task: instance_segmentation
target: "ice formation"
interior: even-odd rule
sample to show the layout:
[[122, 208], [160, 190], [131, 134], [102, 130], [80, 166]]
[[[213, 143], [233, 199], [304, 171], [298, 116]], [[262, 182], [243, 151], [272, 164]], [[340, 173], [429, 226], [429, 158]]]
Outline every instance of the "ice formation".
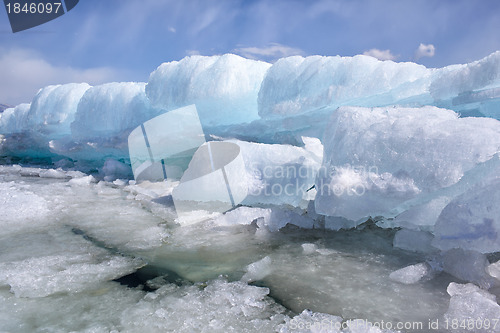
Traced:
[[25, 124], [27, 130], [37, 132], [51, 139], [59, 137], [70, 133], [70, 125], [75, 119], [75, 115], [81, 98], [90, 87], [88, 84], [83, 83], [81, 84], [70, 84], [50, 86], [41, 89], [32, 100], [30, 110], [26, 116], [27, 124]]
[[452, 201], [444, 208], [437, 221], [435, 230], [436, 236], [434, 244], [441, 249], [449, 249], [458, 246], [465, 249], [475, 250], [485, 253], [496, 252], [500, 252], [500, 209], [497, 204], [500, 200], [500, 174], [498, 174], [499, 178], [486, 185], [475, 188], [459, 196]]
[[261, 83], [268, 69], [271, 65], [265, 62], [249, 60], [232, 54], [210, 57], [196, 56], [187, 57], [181, 60], [162, 64], [150, 76], [146, 91], [152, 105], [167, 110], [171, 110], [191, 104], [196, 104], [203, 125], [223, 125], [243, 123], [258, 119], [257, 98]]
[[[331, 118], [329, 127], [324, 137], [325, 153], [322, 166], [316, 184], [318, 194], [315, 201], [317, 213], [342, 217], [359, 222], [369, 216], [398, 217], [400, 225], [406, 222], [415, 227], [432, 228], [444, 206], [458, 195], [473, 185], [474, 177], [465, 177], [468, 181], [465, 186], [450, 187], [462, 180], [467, 172], [473, 173], [479, 171], [482, 165], [492, 159], [496, 159], [500, 141], [500, 121], [488, 118], [460, 118], [452, 111], [434, 107], [414, 108], [387, 107], [382, 108], [340, 107]], [[495, 177], [499, 174], [491, 170], [490, 177]], [[418, 215], [426, 213], [426, 219]], [[480, 177], [488, 177], [487, 173]]]
[[421, 82], [429, 79], [431, 71], [423, 66], [412, 63], [397, 63], [390, 61], [381, 62], [374, 58], [367, 56], [360, 55], [353, 57], [323, 57], [319, 56], [303, 57], [297, 56], [281, 59], [272, 66], [265, 77], [259, 95], [259, 113], [263, 118], [282, 117], [306, 113], [328, 106], [354, 105], [361, 106], [376, 106], [397, 104], [406, 98], [418, 96], [425, 93], [425, 86]]
[[[49, 163], [47, 167], [0, 166], [0, 331], [141, 331], [160, 330], [191, 331], [216, 330], [293, 332], [321, 321], [341, 325], [331, 332], [393, 332], [375, 327], [357, 327], [355, 318], [426, 321], [433, 315], [445, 319], [498, 318], [498, 263], [490, 264], [500, 250], [500, 209], [500, 51], [470, 64], [431, 69], [412, 63], [383, 62], [366, 56], [344, 57], [289, 57], [270, 64], [230, 55], [209, 57], [195, 56], [160, 65], [145, 83], [117, 82], [91, 87], [85, 83], [43, 87], [31, 102], [0, 112], [0, 155], [3, 163], [22, 162]], [[151, 272], [159, 275], [132, 289], [118, 284]], [[410, 299], [422, 305], [410, 314], [404, 309]], [[474, 284], [458, 285], [456, 279]]]
[[405, 284], [412, 284], [416, 283], [430, 274], [430, 269], [428, 265], [424, 263], [418, 263], [420, 264], [411, 265], [392, 272], [389, 276], [391, 280]]
[[448, 310], [444, 316], [448, 324], [446, 328], [453, 332], [493, 332], [498, 331], [498, 318], [500, 318], [500, 307], [497, 302], [495, 296], [483, 290], [472, 284], [464, 284], [450, 283], [447, 290], [451, 298]]
[[77, 141], [107, 139], [116, 136], [123, 136], [124, 132], [133, 128], [138, 124], [150, 119], [158, 112], [153, 109], [145, 93], [145, 83], [125, 82], [119, 83], [109, 83], [89, 88], [80, 99], [74, 121], [71, 125], [71, 131], [73, 139]]

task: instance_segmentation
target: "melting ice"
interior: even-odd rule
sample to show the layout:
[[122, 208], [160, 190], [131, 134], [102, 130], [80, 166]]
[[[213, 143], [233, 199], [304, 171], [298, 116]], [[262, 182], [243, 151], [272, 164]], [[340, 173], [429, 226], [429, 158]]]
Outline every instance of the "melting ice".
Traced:
[[[431, 330], [460, 332], [471, 331], [451, 323], [474, 320], [474, 331], [500, 332], [499, 280], [500, 184], [500, 52], [469, 64], [430, 69], [411, 63], [382, 62], [370, 57], [289, 57], [270, 64], [230, 55], [210, 57], [195, 56], [158, 66], [147, 83], [117, 82], [92, 87], [84, 83], [52, 86], [42, 88], [30, 102], [0, 112], [0, 226], [0, 331], [13, 332], [150, 332], [161, 331], [186, 332], [405, 332]], [[193, 204], [209, 200], [225, 203], [194, 208]], [[191, 110], [187, 119], [180, 110]]]

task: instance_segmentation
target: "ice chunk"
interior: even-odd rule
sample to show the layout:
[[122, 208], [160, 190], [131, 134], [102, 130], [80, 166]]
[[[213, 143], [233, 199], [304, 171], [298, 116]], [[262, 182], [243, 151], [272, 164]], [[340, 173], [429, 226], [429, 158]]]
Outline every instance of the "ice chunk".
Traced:
[[128, 331], [138, 331], [151, 332], [155, 331], [172, 332], [188, 332], [207, 331], [220, 332], [231, 330], [238, 332], [254, 331], [271, 332], [276, 331], [276, 327], [283, 322], [286, 317], [282, 313], [286, 310], [274, 302], [267, 295], [270, 289], [250, 286], [242, 282], [229, 282], [219, 279], [207, 283], [206, 287], [199, 285], [180, 287], [173, 285], [164, 286], [155, 292], [146, 296], [134, 306], [130, 306], [128, 310], [122, 313], [120, 323]]
[[399, 282], [403, 284], [412, 284], [416, 283], [426, 277], [431, 273], [430, 268], [426, 263], [418, 263], [420, 264], [411, 265], [400, 269], [393, 272], [389, 275], [389, 278], [394, 281]]
[[197, 56], [187, 57], [181, 60], [162, 64], [151, 74], [146, 88], [146, 92], [153, 106], [170, 110], [192, 104], [196, 104], [203, 125], [221, 125], [243, 123], [258, 119], [257, 96], [262, 81], [267, 70], [271, 65], [264, 62], [251, 60], [230, 54], [209, 57]]
[[68, 182], [70, 185], [83, 186], [87, 186], [91, 184], [92, 183], [96, 183], [97, 181], [92, 175], [88, 175], [88, 176], [72, 179]]
[[443, 68], [438, 72], [430, 87], [431, 95], [438, 100], [443, 100], [458, 96], [464, 93], [479, 89], [485, 87], [500, 87], [500, 51], [497, 51], [482, 59], [468, 64], [460, 65], [454, 65]]
[[248, 282], [254, 281], [261, 280], [266, 276], [270, 274], [272, 270], [272, 262], [271, 257], [267, 256], [262, 259], [251, 264], [246, 267], [246, 272], [241, 279], [241, 281]]
[[428, 232], [413, 230], [406, 229], [402, 229], [397, 231], [394, 237], [393, 244], [394, 247], [399, 248], [410, 251], [418, 252], [422, 252], [424, 253], [429, 252], [436, 251], [436, 249], [432, 247], [431, 243], [433, 239], [433, 235]]
[[316, 244], [309, 243], [305, 243], [301, 245], [303, 250], [303, 252], [305, 255], [309, 255], [315, 253], [318, 249]]
[[87, 83], [78, 84], [74, 83], [60, 85], [48, 86], [40, 90], [34, 98], [31, 104], [30, 110], [26, 118], [28, 121], [29, 131], [36, 131], [43, 134], [48, 135], [51, 139], [59, 137], [70, 133], [70, 125], [73, 121], [81, 98], [90, 87]]
[[241, 180], [247, 182], [248, 186], [248, 195], [242, 203], [247, 205], [264, 204], [273, 204], [277, 205], [284, 204], [306, 208], [309, 200], [314, 199], [315, 192], [312, 188], [317, 174], [320, 167], [320, 162], [316, 156], [306, 149], [289, 145], [273, 145], [253, 143], [234, 140], [233, 142], [239, 145], [246, 169], [246, 175], [242, 175]]
[[[452, 282], [447, 289], [448, 293], [451, 297], [449, 307], [444, 316], [448, 323], [447, 329], [451, 329], [452, 332], [498, 332], [498, 320], [500, 317], [500, 307], [496, 301], [496, 297], [472, 284], [459, 284]], [[459, 325], [464, 322], [466, 325]]]
[[82, 97], [76, 113], [74, 121], [71, 125], [72, 136], [74, 140], [81, 141], [95, 139], [106, 139], [115, 136], [126, 136], [129, 134], [123, 135], [124, 131], [129, 130], [156, 115], [159, 111], [152, 108], [145, 93], [145, 89], [146, 83], [128, 82], [115, 82], [101, 85], [90, 88]]
[[[452, 111], [433, 107], [413, 108], [392, 107], [388, 108], [378, 108], [340, 107], [333, 116], [324, 137], [325, 153], [323, 164], [316, 182], [317, 195], [315, 203], [317, 212], [322, 214], [342, 217], [355, 221], [371, 216], [393, 217], [416, 206], [423, 205], [434, 199], [433, 193], [451, 186], [459, 182], [466, 172], [491, 159], [498, 151], [500, 140], [500, 122], [494, 119], [478, 118], [460, 118]], [[423, 221], [415, 211], [407, 216], [407, 222], [417, 226], [422, 222], [432, 226], [436, 221]], [[463, 192], [471, 184], [455, 190], [459, 193], [447, 193], [451, 198]]]
[[31, 104], [24, 103], [20, 104], [13, 108], [9, 108], [3, 111], [0, 115], [0, 133], [4, 134], [8, 134], [17, 133], [23, 132], [29, 129], [29, 124], [27, 118], [30, 110]]
[[62, 179], [71, 178], [71, 176], [66, 173], [61, 169], [57, 170], [58, 169], [46, 169], [48, 170], [44, 170], [39, 173], [39, 177], [44, 178], [51, 178]]
[[449, 250], [443, 253], [442, 260], [443, 270], [452, 275], [462, 280], [475, 283], [486, 289], [490, 288], [494, 283], [494, 279], [489, 276], [486, 271], [489, 263], [485, 255], [475, 251], [465, 250], [456, 248]]
[[303, 136], [301, 138], [304, 143], [304, 149], [305, 149], [313, 154], [317, 157], [319, 163], [320, 162], [321, 162], [323, 158], [323, 146], [321, 142], [318, 138], [307, 137]]
[[112, 159], [107, 159], [104, 163], [104, 165], [101, 171], [104, 176], [104, 181], [112, 181], [118, 179], [128, 179], [132, 177], [132, 171], [129, 165]]
[[314, 198], [313, 184], [320, 165], [317, 156], [302, 148], [285, 145], [274, 145], [260, 144], [234, 140], [219, 142], [210, 142], [201, 146], [196, 153], [181, 181], [180, 185], [174, 189], [173, 196], [176, 208], [181, 213], [199, 210], [224, 212], [238, 204], [249, 205], [269, 204], [280, 205], [284, 204], [299, 207], [306, 208], [309, 200]]
[[489, 275], [498, 279], [500, 279], [500, 260], [496, 262], [491, 264], [487, 267], [487, 271]]
[[380, 61], [374, 58], [367, 56], [358, 55], [353, 57], [325, 57], [317, 56], [303, 57], [297, 56], [280, 59], [270, 68], [263, 82], [259, 95], [259, 114], [264, 118], [270, 118], [278, 116], [288, 116], [304, 113], [327, 106], [355, 105], [360, 106], [380, 106], [394, 104], [406, 98], [420, 95], [426, 92], [427, 86], [420, 83], [420, 81], [428, 82], [431, 71], [421, 65], [413, 63], [397, 63], [390, 61]]
[[[437, 221], [435, 231], [436, 237], [433, 244], [442, 249], [449, 249], [455, 247], [479, 251], [485, 253], [497, 252], [500, 251], [500, 208], [498, 204], [500, 201], [500, 178], [491, 181], [486, 185], [477, 187], [470, 191], [461, 195], [448, 204], [443, 210]], [[500, 177], [499, 173], [496, 177]]]

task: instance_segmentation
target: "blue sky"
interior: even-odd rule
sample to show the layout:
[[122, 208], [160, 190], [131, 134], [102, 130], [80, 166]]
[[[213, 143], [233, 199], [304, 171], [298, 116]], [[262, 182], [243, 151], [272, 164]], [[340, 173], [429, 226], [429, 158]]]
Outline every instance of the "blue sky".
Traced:
[[209, 55], [235, 53], [250, 58], [272, 61], [284, 56], [295, 55], [334, 55], [351, 56], [364, 53], [396, 61], [415, 61], [430, 67], [440, 67], [451, 64], [474, 61], [500, 49], [500, 0], [319, 0], [315, 1], [281, 0], [230, 1], [220, 0], [80, 0], [79, 4], [70, 12], [57, 19], [35, 28], [12, 34], [4, 8], [0, 8], [0, 103], [16, 104], [29, 101], [39, 88], [49, 84], [85, 81], [94, 84], [113, 81], [147, 81], [149, 74], [163, 62], [178, 60], [192, 54]]

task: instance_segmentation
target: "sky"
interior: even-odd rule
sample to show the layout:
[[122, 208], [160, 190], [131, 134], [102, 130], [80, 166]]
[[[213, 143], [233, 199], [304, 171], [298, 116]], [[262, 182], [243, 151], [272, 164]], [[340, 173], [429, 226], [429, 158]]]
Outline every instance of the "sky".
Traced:
[[39, 89], [47, 85], [74, 82], [87, 82], [93, 85], [116, 81], [147, 81], [150, 73], [163, 62], [176, 61], [191, 55], [214, 55], [233, 53], [249, 58], [273, 62], [282, 57], [294, 55], [353, 56], [359, 54], [367, 54], [383, 60], [392, 60], [398, 62], [413, 61], [432, 68], [478, 60], [500, 49], [500, 1], [493, 0], [246, 0], [81, 0], [75, 8], [59, 18], [34, 28], [12, 34], [5, 7], [0, 7], [0, 103], [12, 105], [30, 101]]

